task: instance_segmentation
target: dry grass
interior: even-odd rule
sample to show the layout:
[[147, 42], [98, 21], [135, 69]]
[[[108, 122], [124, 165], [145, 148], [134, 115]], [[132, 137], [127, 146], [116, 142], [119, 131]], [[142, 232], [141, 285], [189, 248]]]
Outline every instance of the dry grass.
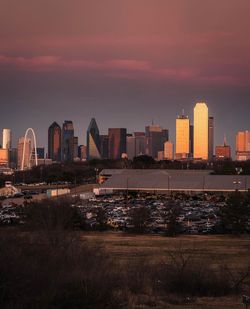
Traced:
[[82, 233], [82, 237], [92, 241], [94, 243], [102, 243], [106, 247], [107, 251], [124, 260], [135, 258], [148, 257], [156, 261], [164, 257], [168, 258], [168, 253], [170, 249], [180, 246], [190, 252], [194, 252], [205, 260], [213, 261], [216, 264], [221, 262], [236, 268], [241, 265], [248, 265], [250, 262], [250, 236], [237, 237], [229, 235], [192, 236], [182, 236], [175, 238], [161, 236], [141, 235], [131, 235], [129, 234], [108, 232], [102, 233], [95, 232], [87, 233]]
[[[216, 267], [216, 266], [225, 264], [234, 269], [240, 269], [246, 267], [250, 264], [250, 236], [237, 237], [229, 235], [190, 236], [182, 236], [175, 238], [169, 238], [161, 236], [143, 235], [131, 235], [127, 234], [106, 232], [107, 233], [82, 233], [82, 237], [87, 239], [94, 244], [102, 243], [108, 252], [118, 259], [121, 263], [129, 261], [138, 260], [145, 257], [150, 259], [153, 264], [163, 259], [169, 259], [169, 251], [180, 246], [188, 253], [193, 253], [203, 260], [204, 263], [208, 262]], [[154, 299], [153, 303], [147, 301], [142, 307], [141, 300], [134, 300], [133, 308], [159, 308], [179, 309], [183, 308], [188, 309], [196, 309], [200, 308], [209, 309], [225, 308], [230, 309], [239, 309], [244, 308], [240, 295], [233, 297], [226, 297], [216, 298], [210, 297], [198, 298], [196, 301], [189, 304], [169, 304], [169, 300], [159, 299]], [[250, 289], [245, 293], [250, 294]], [[140, 305], [135, 305], [140, 302]]]

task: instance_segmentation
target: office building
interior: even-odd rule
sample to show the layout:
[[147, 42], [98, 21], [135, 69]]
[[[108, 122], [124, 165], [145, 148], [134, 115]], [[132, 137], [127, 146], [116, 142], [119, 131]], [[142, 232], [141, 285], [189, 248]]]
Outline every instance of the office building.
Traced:
[[101, 159], [100, 140], [99, 131], [95, 118], [92, 118], [90, 122], [89, 126], [87, 130], [87, 160], [97, 159]]
[[52, 161], [59, 162], [61, 161], [61, 143], [62, 139], [61, 134], [61, 127], [55, 122], [54, 121], [50, 127], [49, 126], [48, 133], [48, 158], [52, 160]]
[[27, 138], [26, 141], [24, 137], [20, 137], [18, 141], [18, 145], [17, 149], [18, 155], [17, 153], [18, 159], [18, 168], [21, 169], [22, 167], [22, 161], [24, 157], [24, 164], [23, 168], [26, 169], [30, 168], [31, 167], [32, 153], [31, 139]]
[[197, 159], [208, 160], [208, 108], [205, 102], [199, 102], [195, 104], [194, 113], [194, 159]]
[[124, 128], [109, 128], [108, 132], [109, 140], [109, 159], [121, 159], [122, 155], [122, 154], [126, 153], [126, 144], [127, 130]]
[[215, 147], [215, 156], [217, 160], [222, 160], [231, 159], [231, 147], [227, 145], [220, 145]]
[[108, 135], [100, 135], [100, 150], [102, 159], [108, 159], [109, 153], [108, 151], [109, 143]]
[[167, 160], [173, 160], [174, 158], [174, 144], [170, 141], [168, 141], [164, 143], [164, 159]]
[[214, 153], [214, 117], [209, 117], [208, 122], [208, 159], [211, 161], [213, 159]]
[[[43, 147], [37, 147], [37, 158], [40, 159], [45, 159], [45, 148]], [[35, 151], [34, 149], [33, 152]]]
[[84, 145], [80, 145], [78, 148], [78, 157], [79, 157], [81, 161], [86, 161], [87, 159], [87, 147]]
[[163, 161], [164, 159], [164, 151], [158, 151], [157, 157], [157, 161]]
[[74, 152], [73, 156], [74, 160], [79, 160], [78, 153], [78, 137], [74, 136]]
[[0, 166], [3, 166], [8, 167], [9, 165], [9, 150], [4, 148], [0, 148]]
[[11, 130], [9, 129], [3, 129], [3, 140], [2, 147], [3, 149], [7, 149], [10, 150], [11, 148], [11, 140], [12, 142]]
[[241, 161], [243, 161], [250, 160], [250, 131], [239, 131], [236, 136], [236, 160]]
[[136, 140], [135, 136], [134, 136], [131, 134], [127, 134], [126, 140], [127, 152], [127, 156], [129, 160], [133, 160], [133, 159], [136, 155]]
[[168, 139], [168, 130], [164, 129], [161, 127], [157, 125], [149, 125], [151, 126], [146, 126], [145, 130], [146, 136], [145, 135], [146, 141], [145, 150], [145, 154], [151, 156], [155, 159], [157, 159], [158, 155], [158, 151], [164, 151], [164, 143], [169, 140]]
[[10, 167], [13, 168], [17, 168], [18, 164], [18, 152], [17, 148], [11, 148], [10, 152], [9, 153], [9, 157]]
[[72, 162], [74, 158], [74, 131], [73, 122], [68, 120], [63, 123], [62, 132], [62, 161], [65, 162]]
[[188, 116], [183, 115], [178, 117], [176, 120], [176, 151], [175, 158], [178, 159], [184, 159], [189, 157], [190, 149], [190, 122]]
[[191, 133], [189, 133], [190, 137], [190, 155], [191, 159], [193, 157], [194, 149], [194, 127], [191, 123], [190, 126], [189, 132]]
[[135, 142], [135, 156], [143, 155], [145, 154], [145, 150], [146, 142], [145, 132], [134, 132]]

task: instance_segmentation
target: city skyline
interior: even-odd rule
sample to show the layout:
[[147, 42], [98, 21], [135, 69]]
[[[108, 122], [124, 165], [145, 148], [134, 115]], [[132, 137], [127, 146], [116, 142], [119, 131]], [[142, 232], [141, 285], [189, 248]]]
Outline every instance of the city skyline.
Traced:
[[[173, 141], [176, 148], [176, 137], [177, 129], [176, 124], [178, 120], [183, 120], [187, 119], [191, 126], [195, 125], [194, 124], [194, 113], [197, 102], [193, 105], [193, 109], [191, 115], [186, 114], [184, 117], [184, 114], [182, 116], [176, 115], [176, 118], [171, 121], [175, 123], [174, 132], [169, 130], [168, 127], [166, 128], [168, 132], [169, 140]], [[63, 123], [59, 122], [59, 128], [60, 124], [63, 129], [64, 124], [69, 122], [74, 126], [73, 130], [73, 134], [78, 140], [78, 145], [87, 145], [87, 138], [86, 138], [88, 130], [88, 126], [87, 126], [79, 131], [84, 133], [77, 136], [77, 130], [74, 128], [79, 126], [73, 120], [64, 120], [61, 122]], [[228, 140], [233, 140], [232, 144], [228, 143], [232, 150], [232, 155], [234, 159], [236, 148], [236, 141], [235, 139], [238, 132], [243, 131], [248, 131], [248, 128], [241, 129], [243, 130], [238, 129], [233, 137], [228, 136], [224, 132], [224, 137], [226, 136]], [[2, 128], [2, 132], [5, 130], [11, 130], [11, 142], [13, 147], [17, 146], [19, 138], [23, 137], [22, 134], [17, 135], [13, 134], [12, 128]], [[213, 133], [215, 136], [221, 135], [221, 131], [218, 135], [216, 128], [217, 123], [216, 122], [216, 117], [212, 116], [209, 116], [209, 120], [212, 119], [213, 123]], [[38, 140], [38, 146], [44, 147], [47, 153], [49, 152], [48, 145], [48, 133], [45, 138], [45, 142], [43, 143]], [[151, 126], [157, 128], [162, 128], [163, 126], [154, 123], [154, 120], [152, 119], [152, 123], [148, 125], [145, 125], [143, 129], [146, 130], [148, 129], [146, 128]], [[108, 132], [111, 126], [106, 125], [107, 131], [100, 130], [100, 136], [107, 136]], [[215, 143], [216, 139], [212, 139], [214, 140], [213, 147], [213, 153], [215, 153], [215, 146], [223, 145], [222, 144], [220, 139], [218, 143]], [[142, 130], [142, 128], [138, 128], [141, 130], [128, 130], [126, 126], [127, 134], [135, 133]], [[38, 128], [37, 132], [35, 129], [36, 135], [40, 136], [39, 135], [40, 131]], [[209, 106], [208, 105], [209, 111], [207, 112], [211, 115]], [[98, 120], [98, 128], [101, 121]], [[215, 131], [214, 128], [214, 117], [215, 119]], [[58, 125], [54, 120], [51, 126], [55, 123]], [[91, 122], [94, 119], [96, 118], [91, 118]], [[184, 113], [184, 108], [181, 112]], [[46, 130], [48, 131], [48, 126]], [[208, 137], [209, 139], [209, 134]]]
[[94, 117], [98, 120], [100, 132], [107, 132], [108, 127], [126, 127], [128, 132], [139, 131], [150, 123], [153, 117], [155, 123], [170, 130], [170, 138], [174, 140], [175, 124], [173, 120], [184, 107], [186, 114], [190, 115], [195, 101], [208, 101], [210, 112], [215, 118], [216, 128], [215, 144], [220, 144], [225, 132], [230, 145], [234, 145], [234, 137], [237, 131], [248, 129], [250, 108], [250, 78], [249, 74], [250, 62], [250, 41], [248, 33], [248, 15], [250, 4], [248, 0], [226, 0], [203, 2], [197, 0], [183, 1], [120, 0], [120, 1], [108, 0], [106, 4], [99, 1], [71, 1], [63, 0], [59, 2], [25, 0], [25, 4], [17, 0], [9, 1], [4, 0], [0, 12], [0, 99], [1, 105], [0, 122], [1, 128], [11, 127], [16, 137], [16, 132], [24, 132], [28, 126], [34, 128], [41, 144], [45, 144], [47, 125], [56, 120], [60, 124], [66, 119], [71, 119], [75, 125], [75, 133], [80, 139], [79, 143], [84, 143], [89, 120]]

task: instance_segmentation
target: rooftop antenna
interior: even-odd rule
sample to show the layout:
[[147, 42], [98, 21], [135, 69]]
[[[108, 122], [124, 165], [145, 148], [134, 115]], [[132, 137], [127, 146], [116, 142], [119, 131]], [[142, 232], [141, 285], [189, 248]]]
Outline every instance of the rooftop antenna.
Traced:
[[152, 127], [154, 124], [154, 120], [152, 118]]
[[226, 146], [227, 144], [226, 134], [224, 134], [224, 140], [223, 145]]
[[184, 107], [182, 110], [182, 115], [184, 118]]

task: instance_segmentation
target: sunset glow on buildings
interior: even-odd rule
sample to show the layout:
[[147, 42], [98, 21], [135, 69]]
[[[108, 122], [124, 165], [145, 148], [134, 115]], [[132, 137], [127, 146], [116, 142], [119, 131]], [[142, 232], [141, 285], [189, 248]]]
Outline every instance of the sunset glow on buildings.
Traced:
[[208, 108], [205, 102], [198, 102], [200, 103], [196, 103], [194, 110], [194, 158], [196, 159], [200, 159], [207, 160], [208, 158]]
[[183, 115], [181, 116], [179, 116], [176, 120], [176, 156], [175, 154], [176, 159], [187, 158], [189, 154], [190, 150], [190, 122], [188, 117]]

